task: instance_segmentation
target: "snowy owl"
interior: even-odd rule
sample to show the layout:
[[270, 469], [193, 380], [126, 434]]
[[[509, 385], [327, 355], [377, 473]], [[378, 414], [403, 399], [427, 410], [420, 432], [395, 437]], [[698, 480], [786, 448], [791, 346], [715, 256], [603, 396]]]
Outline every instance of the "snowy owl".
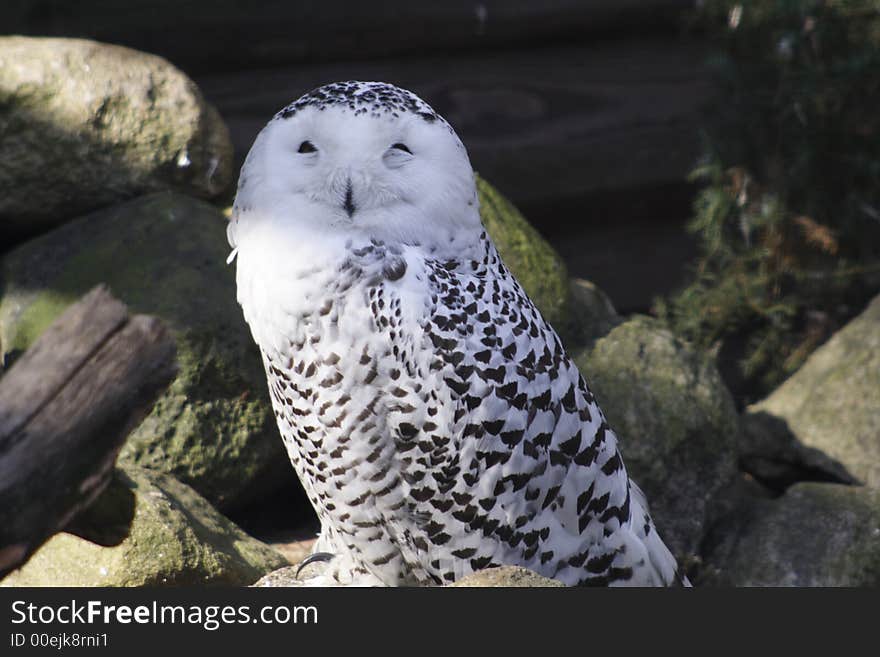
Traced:
[[465, 148], [449, 124], [415, 94], [382, 82], [340, 82], [314, 89], [276, 114], [257, 137], [242, 169], [228, 235], [236, 265], [237, 297], [263, 359], [275, 416], [291, 462], [321, 522], [321, 533], [315, 549], [331, 562], [313, 584], [362, 585], [442, 585], [489, 566], [519, 565], [571, 585], [666, 585], [684, 582], [651, 520], [643, 494], [628, 477], [613, 434], [582, 376], [549, 326], [505, 265], [481, 224], [474, 176]]

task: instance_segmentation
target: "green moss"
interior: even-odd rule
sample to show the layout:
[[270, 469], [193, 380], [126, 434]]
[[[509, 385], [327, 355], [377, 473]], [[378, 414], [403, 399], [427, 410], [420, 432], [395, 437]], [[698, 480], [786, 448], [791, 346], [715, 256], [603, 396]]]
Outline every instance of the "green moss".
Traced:
[[570, 295], [566, 268], [562, 259], [511, 203], [486, 181], [477, 176], [477, 188], [479, 196], [481, 220], [496, 246], [503, 260], [549, 323], [564, 337], [571, 332], [570, 319]]
[[78, 296], [51, 290], [36, 297], [21, 313], [14, 328], [0, 340], [0, 346], [4, 354], [11, 354], [15, 352], [23, 352], [41, 335], [64, 309], [78, 298]]

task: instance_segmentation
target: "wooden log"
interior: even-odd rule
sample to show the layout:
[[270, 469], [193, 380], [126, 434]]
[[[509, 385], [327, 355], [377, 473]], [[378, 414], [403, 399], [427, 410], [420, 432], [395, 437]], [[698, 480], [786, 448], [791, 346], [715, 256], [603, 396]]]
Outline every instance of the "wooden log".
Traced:
[[51, 535], [61, 530], [102, 492], [111, 477], [116, 457], [130, 430], [140, 421], [176, 373], [175, 342], [158, 319], [140, 315], [130, 317], [124, 305], [112, 297], [104, 286], [98, 286], [66, 310], [0, 380], [0, 577], [22, 563]]
[[238, 0], [78, 0], [2, 0], [2, 32], [40, 36], [75, 36], [107, 41], [159, 54], [191, 73], [298, 63], [387, 57], [405, 53], [448, 52], [465, 49], [483, 49], [588, 38], [664, 32], [672, 35], [679, 29], [681, 13], [693, 8], [693, 0], [447, 0], [443, 2], [413, 2], [409, 0], [384, 0], [373, 2], [357, 0], [321, 0], [317, 1], [263, 0], [245, 4]]

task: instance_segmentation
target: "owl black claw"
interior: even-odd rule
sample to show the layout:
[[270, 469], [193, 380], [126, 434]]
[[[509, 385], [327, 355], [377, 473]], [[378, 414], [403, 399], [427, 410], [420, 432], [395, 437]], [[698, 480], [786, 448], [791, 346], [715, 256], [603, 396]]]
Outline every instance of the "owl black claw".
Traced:
[[307, 566], [312, 563], [319, 562], [330, 562], [335, 556], [334, 554], [326, 552], [317, 552], [308, 556], [300, 562], [296, 572], [296, 578], [299, 578], [300, 572]]

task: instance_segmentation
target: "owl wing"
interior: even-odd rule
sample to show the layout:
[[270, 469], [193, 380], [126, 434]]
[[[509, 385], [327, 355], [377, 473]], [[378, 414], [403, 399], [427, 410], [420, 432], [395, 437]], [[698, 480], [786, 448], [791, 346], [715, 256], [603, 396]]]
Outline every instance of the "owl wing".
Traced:
[[[424, 260], [423, 276], [430, 301], [407, 322], [407, 294], [395, 294], [393, 285], [383, 288], [391, 301], [375, 313], [377, 325], [385, 330], [402, 369], [387, 391], [404, 402], [401, 409], [387, 408], [387, 425], [395, 443], [400, 471], [406, 486], [407, 509], [415, 524], [408, 528], [411, 554], [437, 580], [448, 581], [474, 570], [500, 564], [519, 564], [572, 584], [664, 579], [654, 573], [644, 540], [632, 531], [633, 506], [630, 485], [614, 436], [588, 387], [552, 329], [505, 266], [486, 236], [478, 259]], [[649, 575], [641, 578], [635, 573], [641, 559]], [[674, 558], [662, 554], [658, 559], [663, 565]]]

